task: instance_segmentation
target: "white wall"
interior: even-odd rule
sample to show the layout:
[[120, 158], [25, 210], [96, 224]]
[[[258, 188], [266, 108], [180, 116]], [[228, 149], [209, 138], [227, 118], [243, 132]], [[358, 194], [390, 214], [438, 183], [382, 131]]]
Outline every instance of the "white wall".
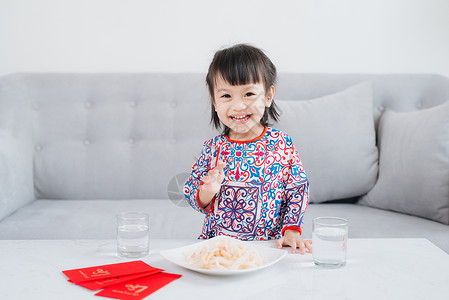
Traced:
[[22, 71], [45, 72], [51, 71], [66, 72], [105, 72], [114, 71], [137, 72], [161, 71], [170, 72], [206, 72], [213, 53], [222, 46], [242, 42], [247, 42], [263, 48], [282, 72], [437, 73], [449, 76], [449, 1], [445, 0], [264, 0], [158, 0], [0, 0], [0, 75]]

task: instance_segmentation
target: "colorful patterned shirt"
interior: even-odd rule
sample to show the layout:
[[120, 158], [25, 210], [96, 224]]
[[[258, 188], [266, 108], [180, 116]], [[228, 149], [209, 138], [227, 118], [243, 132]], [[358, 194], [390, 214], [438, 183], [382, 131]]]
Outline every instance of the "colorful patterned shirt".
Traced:
[[[283, 132], [266, 126], [263, 132], [259, 137], [249, 141], [233, 141], [224, 135], [220, 135], [205, 142], [200, 157], [192, 167], [192, 172], [184, 188], [185, 197], [191, 206], [198, 211], [206, 214], [200, 238], [205, 239], [220, 235], [225, 235], [237, 238], [241, 240], [267, 240], [275, 238], [280, 238], [286, 229], [294, 229], [302, 232], [304, 212], [308, 204], [308, 194], [309, 184], [298, 154], [289, 136]], [[202, 183], [202, 177], [207, 175], [208, 171], [217, 165], [219, 158], [227, 164], [223, 171], [225, 176], [220, 190], [206, 208], [202, 208], [198, 202], [199, 187]]]

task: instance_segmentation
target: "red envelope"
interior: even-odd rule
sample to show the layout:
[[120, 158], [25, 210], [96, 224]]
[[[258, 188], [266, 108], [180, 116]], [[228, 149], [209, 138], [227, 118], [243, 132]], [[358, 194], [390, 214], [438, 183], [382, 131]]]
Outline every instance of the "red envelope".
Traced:
[[98, 266], [76, 269], [62, 271], [72, 282], [77, 284], [83, 282], [97, 280], [101, 280], [113, 277], [119, 277], [125, 275], [154, 271], [154, 268], [147, 264], [142, 261], [131, 261], [133, 262], [128, 262]]
[[108, 287], [97, 293], [94, 295], [118, 299], [122, 299], [126, 300], [131, 299], [142, 299], [157, 290], [171, 282], [181, 277], [181, 275], [162, 272], [143, 278], [142, 278]]
[[152, 271], [147, 272], [128, 275], [126, 275], [118, 277], [114, 277], [106, 279], [93, 281], [81, 282], [77, 284], [81, 286], [91, 290], [94, 291], [110, 286], [140, 278], [149, 276], [163, 271], [165, 270], [154, 268], [154, 270]]

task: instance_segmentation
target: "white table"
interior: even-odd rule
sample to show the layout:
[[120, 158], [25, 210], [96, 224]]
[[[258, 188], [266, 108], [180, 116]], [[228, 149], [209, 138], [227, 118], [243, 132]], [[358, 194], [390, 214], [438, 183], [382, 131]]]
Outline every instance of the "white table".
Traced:
[[[277, 264], [261, 271], [233, 277], [223, 277], [209, 276], [178, 267], [160, 256], [159, 251], [198, 242], [196, 240], [151, 240], [151, 248], [150, 255], [141, 259], [149, 264], [173, 273], [182, 274], [182, 277], [150, 295], [145, 299], [316, 299], [421, 299], [448, 299], [449, 277], [449, 255], [425, 239], [348, 239], [348, 264], [342, 269], [325, 269], [314, 266], [311, 255], [290, 254]], [[107, 299], [95, 297], [93, 292], [68, 282], [61, 270], [128, 261], [116, 256], [114, 240], [30, 240], [26, 241], [0, 240], [0, 299]], [[274, 242], [263, 242], [266, 246], [274, 247]]]

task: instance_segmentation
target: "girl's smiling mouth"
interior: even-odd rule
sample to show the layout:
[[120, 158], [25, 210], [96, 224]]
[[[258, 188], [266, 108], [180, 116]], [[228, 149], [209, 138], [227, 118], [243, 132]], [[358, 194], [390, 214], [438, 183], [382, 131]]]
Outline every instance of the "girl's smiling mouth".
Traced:
[[250, 114], [247, 114], [243, 115], [231, 115], [230, 117], [233, 121], [238, 123], [242, 122], [242, 123], [247, 121], [251, 116]]

